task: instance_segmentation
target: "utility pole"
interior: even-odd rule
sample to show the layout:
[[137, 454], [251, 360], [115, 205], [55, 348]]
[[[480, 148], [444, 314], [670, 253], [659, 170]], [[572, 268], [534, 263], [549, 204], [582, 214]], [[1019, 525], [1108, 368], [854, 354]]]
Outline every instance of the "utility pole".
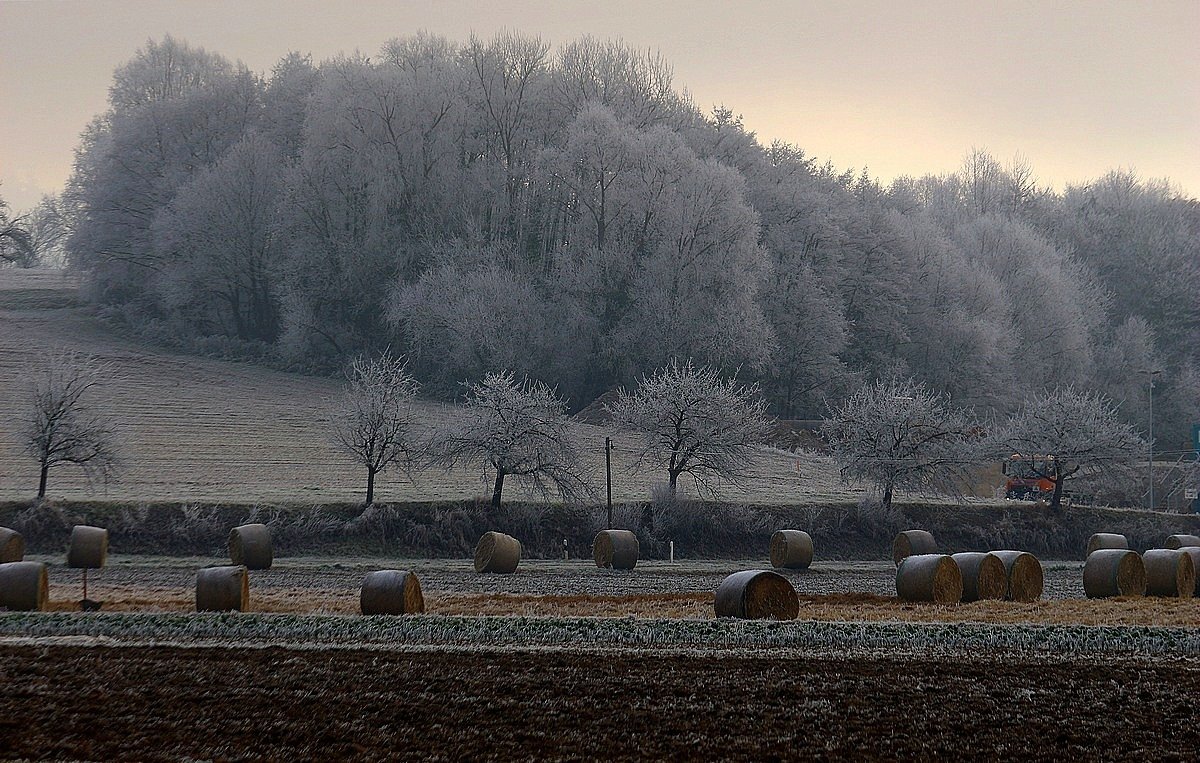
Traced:
[[1162, 369], [1139, 369], [1139, 373], [1147, 374], [1149, 391], [1149, 405], [1148, 470], [1148, 509], [1153, 510], [1155, 505], [1154, 498], [1154, 468], [1153, 455], [1154, 445], [1153, 422], [1153, 400], [1154, 378], [1163, 372]]
[[612, 493], [611, 470], [611, 458], [612, 444], [611, 437], [606, 437], [605, 444], [606, 478], [607, 500], [607, 529], [613, 529], [613, 524]]

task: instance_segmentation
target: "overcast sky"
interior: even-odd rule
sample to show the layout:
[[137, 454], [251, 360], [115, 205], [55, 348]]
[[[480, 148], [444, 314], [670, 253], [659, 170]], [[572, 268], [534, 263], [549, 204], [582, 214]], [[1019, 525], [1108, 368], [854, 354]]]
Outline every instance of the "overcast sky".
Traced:
[[1040, 180], [1057, 188], [1097, 177], [1113, 167], [1135, 168], [1143, 177], [1169, 177], [1194, 198], [1200, 190], [1200, 0], [1089, 2], [853, 1], [669, 2], [541, 0], [527, 2], [247, 0], [0, 0], [0, 194], [18, 211], [33, 205], [41, 193], [59, 190], [69, 173], [77, 137], [90, 118], [103, 110], [112, 71], [148, 40], [170, 34], [265, 72], [290, 49], [311, 53], [318, 60], [355, 49], [374, 54], [385, 40], [423, 29], [459, 40], [509, 27], [556, 44], [588, 33], [658, 50], [674, 65], [677, 85], [688, 88], [699, 106], [727, 105], [765, 141], [781, 138], [840, 168], [863, 168], [880, 178], [953, 171], [971, 147], [985, 148], [1003, 161], [1020, 152], [1030, 160]]

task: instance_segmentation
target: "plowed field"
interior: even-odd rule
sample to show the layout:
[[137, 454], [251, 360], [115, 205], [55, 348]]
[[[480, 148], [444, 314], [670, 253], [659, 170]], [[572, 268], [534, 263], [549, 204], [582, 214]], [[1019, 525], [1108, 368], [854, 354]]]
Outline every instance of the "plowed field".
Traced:
[[788, 759], [1009, 759], [1076, 760], [1114, 757], [1194, 760], [1200, 747], [1194, 713], [1200, 670], [1191, 663], [1153, 665], [1131, 660], [1082, 661], [831, 656], [760, 657], [614, 653], [327, 650], [145, 647], [5, 646], [0, 650], [0, 756], [7, 758], [277, 760], [406, 759], [450, 760], [603, 759], [783, 760]]

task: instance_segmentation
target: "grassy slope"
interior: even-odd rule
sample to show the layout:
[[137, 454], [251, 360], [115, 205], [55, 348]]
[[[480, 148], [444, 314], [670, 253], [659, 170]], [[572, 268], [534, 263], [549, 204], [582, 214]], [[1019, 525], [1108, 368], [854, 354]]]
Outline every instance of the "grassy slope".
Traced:
[[[28, 498], [36, 485], [36, 464], [21, 452], [19, 434], [30, 373], [38, 368], [38, 359], [58, 347], [93, 353], [115, 362], [121, 377], [101, 390], [98, 403], [117, 416], [124, 441], [124, 469], [117, 483], [90, 488], [76, 470], [66, 467], [51, 474], [50, 495], [78, 499], [317, 503], [362, 500], [364, 477], [330, 443], [326, 435], [330, 403], [339, 390], [336, 381], [279, 372], [253, 365], [174, 354], [115, 335], [77, 305], [75, 282], [57, 271], [0, 271], [0, 464], [0, 499]], [[768, 504], [844, 501], [854, 497], [839, 484], [826, 458], [765, 450], [760, 476], [746, 490], [726, 489], [723, 499]], [[416, 475], [413, 482], [392, 474], [377, 487], [380, 499], [390, 501], [443, 500], [491, 494], [483, 468], [465, 468], [449, 473], [432, 472]], [[634, 442], [617, 435], [614, 470], [614, 499], [643, 500], [660, 476], [625, 469]], [[605, 428], [581, 423], [574, 427], [595, 483], [602, 487]], [[431, 427], [455, 415], [452, 408], [424, 402], [419, 409], [420, 424]], [[512, 499], [525, 497], [515, 484], [505, 490]]]

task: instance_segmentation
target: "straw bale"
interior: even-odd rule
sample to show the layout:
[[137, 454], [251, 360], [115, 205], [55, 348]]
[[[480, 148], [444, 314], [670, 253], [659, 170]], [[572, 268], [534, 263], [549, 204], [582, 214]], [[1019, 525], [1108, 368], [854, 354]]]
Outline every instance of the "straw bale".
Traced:
[[597, 567], [624, 570], [631, 570], [636, 566], [640, 552], [639, 542], [636, 534], [628, 530], [601, 530], [595, 537], [593, 543], [593, 557]]
[[476, 547], [474, 554], [474, 566], [476, 571], [482, 573], [489, 573], [510, 574], [516, 570], [521, 558], [522, 550], [521, 543], [514, 537], [494, 531], [490, 531], [483, 534]]
[[1120, 596], [1141, 596], [1145, 594], [1147, 585], [1146, 570], [1141, 556], [1132, 550], [1119, 548], [1101, 548], [1089, 553], [1084, 567], [1083, 578], [1085, 593], [1088, 598], [1106, 598]]
[[48, 599], [48, 577], [46, 564], [32, 561], [15, 561], [0, 564], [0, 608], [12, 611], [40, 611], [45, 609]]
[[368, 573], [363, 582], [360, 597], [360, 607], [363, 615], [390, 615], [419, 614], [424, 612], [424, 602], [419, 580], [413, 572], [406, 570], [381, 570]]
[[962, 576], [963, 588], [961, 602], [974, 602], [980, 600], [999, 600], [1004, 598], [1007, 584], [1006, 572], [1003, 563], [993, 554], [985, 552], [965, 552], [952, 555], [952, 559], [958, 566]]
[[1196, 583], [1196, 571], [1191, 555], [1178, 549], [1149, 549], [1143, 555], [1147, 581], [1146, 596], [1181, 598], [1190, 598], [1194, 595]]
[[231, 530], [228, 540], [228, 548], [231, 561], [234, 566], [244, 566], [251, 570], [269, 570], [273, 563], [273, 550], [270, 529], [264, 524], [253, 523], [236, 527]]
[[990, 552], [1000, 558], [1005, 567], [1007, 582], [1005, 600], [1027, 602], [1038, 600], [1042, 596], [1044, 578], [1040, 561], [1030, 553], [1012, 550]]
[[196, 611], [202, 612], [247, 611], [249, 603], [249, 572], [244, 565], [203, 568], [197, 572], [196, 595]]
[[893, 544], [893, 562], [898, 565], [905, 558], [912, 555], [937, 554], [937, 544], [932, 534], [923, 530], [907, 530], [899, 533], [896, 537]]
[[1179, 549], [1182, 552], [1187, 554], [1191, 557], [1196, 574], [1196, 587], [1193, 591], [1194, 595], [1200, 596], [1200, 546], [1186, 546]]
[[724, 579], [717, 589], [715, 599], [716, 617], [731, 617], [751, 619], [795, 620], [799, 611], [799, 603], [797, 594], [789, 581], [778, 573], [764, 570], [750, 570], [733, 573]]
[[1175, 534], [1167, 537], [1163, 547], [1170, 549], [1178, 549], [1184, 547], [1200, 547], [1200, 536], [1187, 534]]
[[814, 555], [813, 542], [807, 531], [789, 530], [777, 530], [771, 535], [769, 550], [770, 561], [773, 567], [791, 569], [806, 569], [810, 566]]
[[1085, 555], [1089, 556], [1095, 551], [1101, 549], [1130, 549], [1127, 537], [1123, 534], [1109, 533], [1095, 533], [1089, 539]]
[[24, 553], [25, 547], [23, 536], [18, 532], [9, 528], [4, 527], [0, 527], [0, 563], [16, 562], [22, 561]]
[[78, 525], [72, 528], [67, 558], [67, 566], [73, 568], [100, 568], [105, 565], [108, 547], [108, 530], [101, 528], [82, 525]]
[[945, 604], [958, 603], [963, 597], [963, 577], [959, 567], [951, 556], [939, 554], [919, 554], [905, 557], [900, 561], [896, 575], [897, 594], [904, 601], [924, 601]]

